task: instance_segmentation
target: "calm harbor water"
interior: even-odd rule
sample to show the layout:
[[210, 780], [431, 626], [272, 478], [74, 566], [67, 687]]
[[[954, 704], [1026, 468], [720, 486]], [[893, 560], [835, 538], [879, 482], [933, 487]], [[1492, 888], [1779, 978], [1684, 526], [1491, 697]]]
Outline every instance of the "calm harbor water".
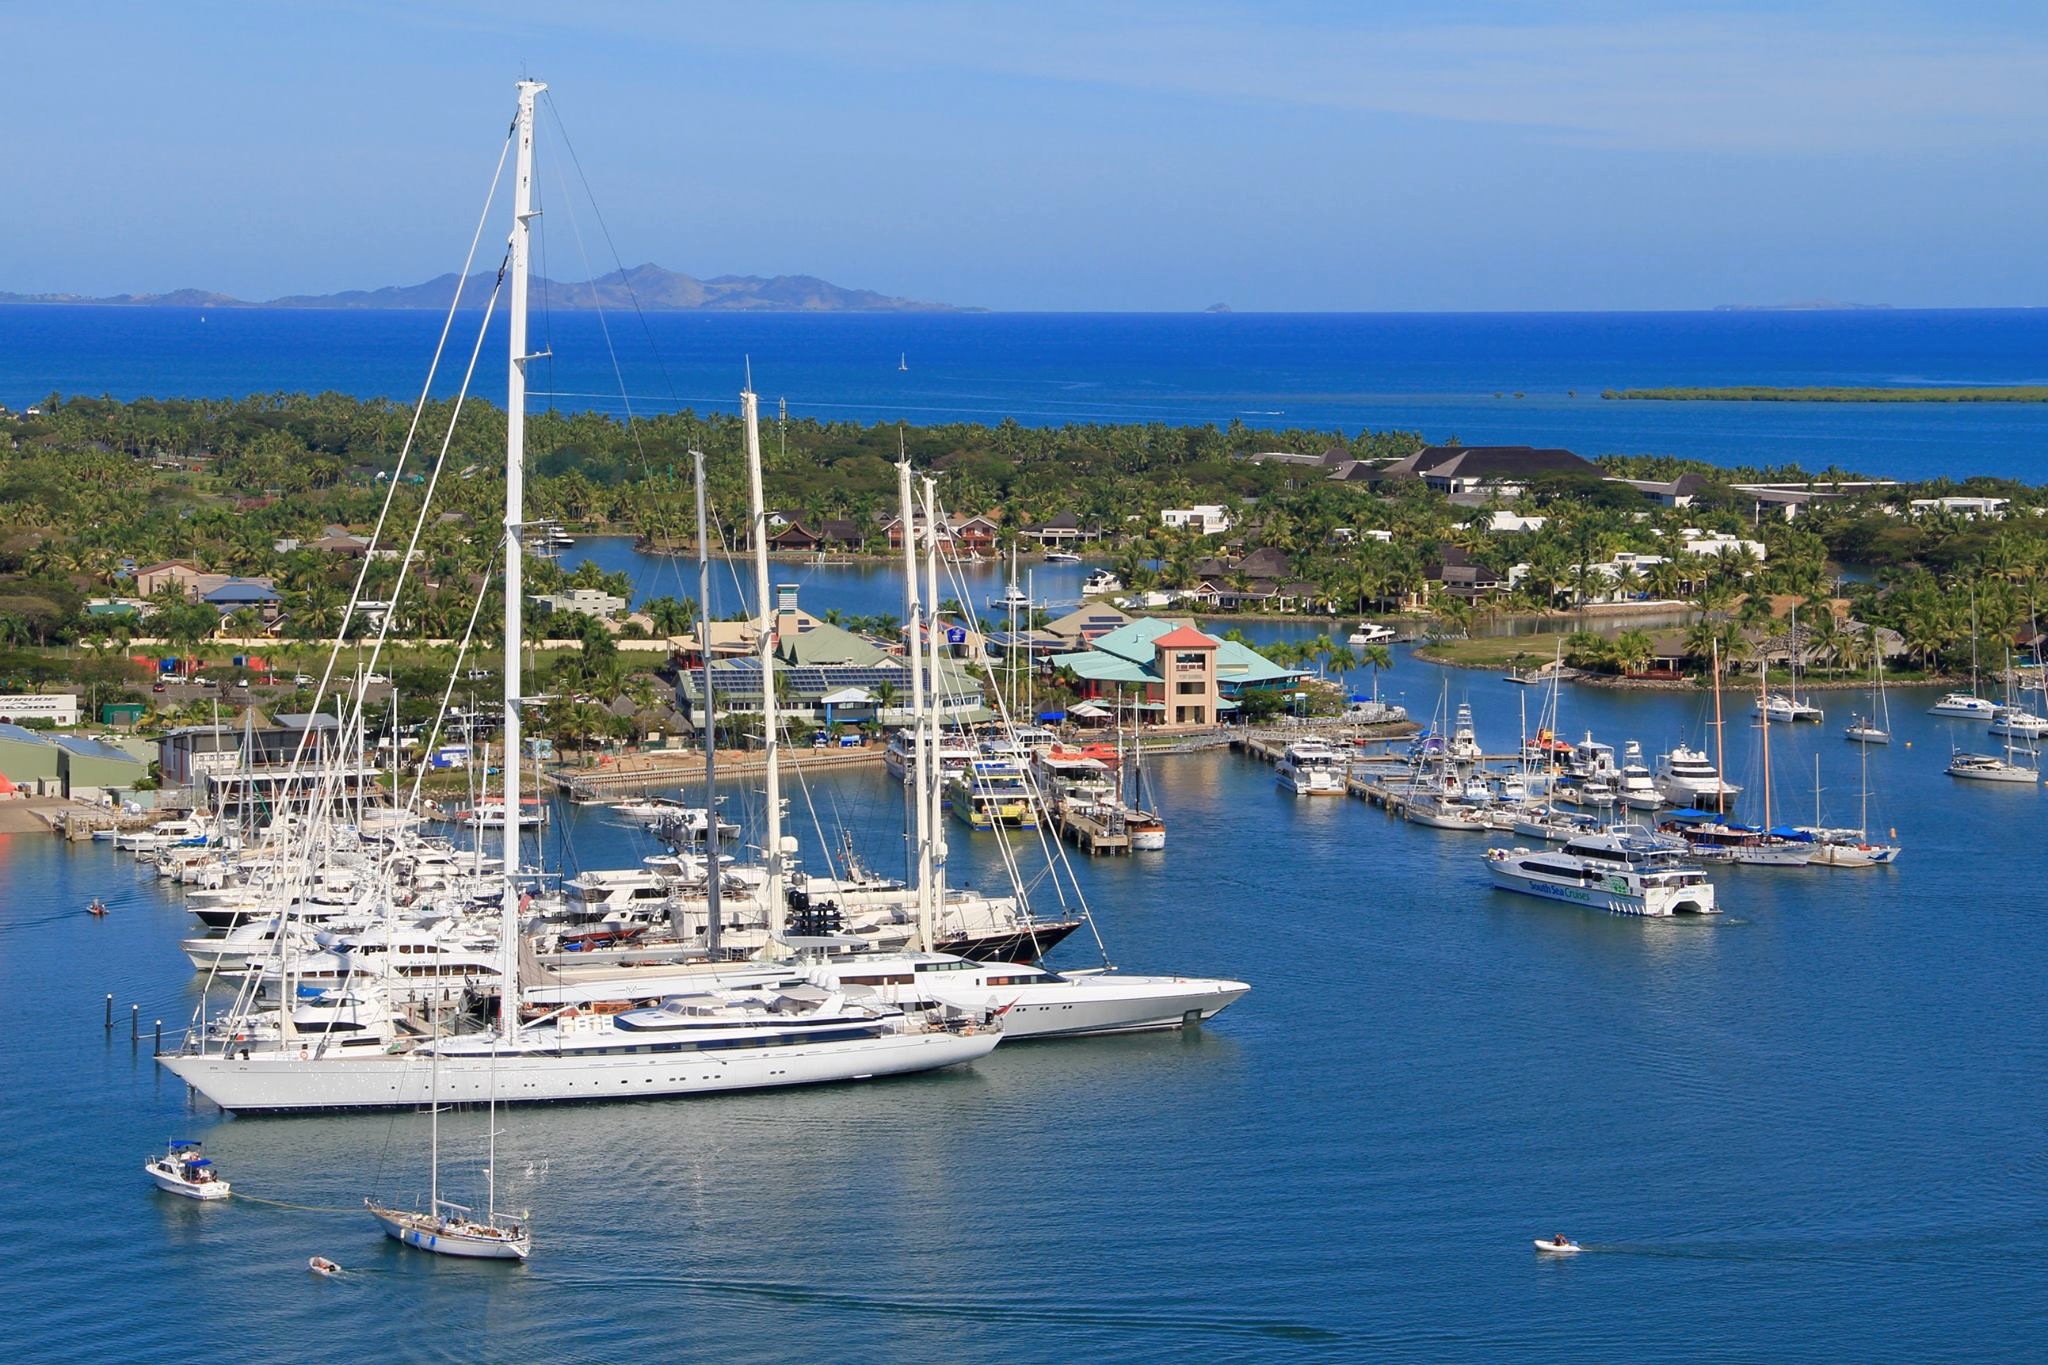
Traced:
[[[828, 420], [891, 421], [1244, 423], [1247, 427], [1402, 428], [1439, 440], [1563, 445], [1584, 454], [1673, 454], [1728, 464], [1798, 463], [1908, 479], [1990, 474], [2036, 482], [2048, 477], [2048, 404], [1945, 405], [1607, 402], [1602, 388], [1703, 385], [1980, 385], [2048, 382], [2048, 310], [1427, 315], [663, 314], [612, 320], [608, 338], [593, 313], [556, 310], [535, 325], [557, 358], [535, 367], [536, 402], [617, 412], [675, 408], [733, 411], [746, 357], [768, 412], [785, 396], [792, 414]], [[442, 319], [428, 311], [217, 310], [0, 306], [0, 401], [17, 408], [57, 392], [168, 397], [330, 390], [410, 402], [416, 395]]]
[[[1637, 923], [1492, 891], [1477, 858], [1485, 840], [1403, 825], [1358, 801], [1282, 797], [1265, 767], [1221, 753], [1161, 760], [1171, 851], [1080, 868], [1112, 955], [1126, 967], [1240, 975], [1255, 991], [1202, 1033], [1006, 1047], [971, 1069], [901, 1082], [719, 1100], [526, 1110], [501, 1115], [500, 1190], [534, 1211], [539, 1251], [525, 1267], [453, 1264], [397, 1249], [354, 1206], [365, 1193], [410, 1196], [424, 1182], [424, 1123], [414, 1115], [232, 1121], [191, 1100], [126, 1038], [128, 1004], [174, 1027], [192, 1008], [179, 899], [108, 848], [21, 834], [0, 840], [0, 986], [34, 1028], [0, 1051], [18, 1169], [39, 1183], [9, 1201], [22, 1357], [132, 1358], [192, 1350], [287, 1359], [375, 1352], [405, 1358], [616, 1357], [1309, 1358], [1334, 1354], [1487, 1360], [1529, 1350], [1628, 1360], [2028, 1357], [2043, 1340], [2048, 1052], [2039, 1026], [2043, 791], [1958, 784], [1941, 773], [1952, 740], [1983, 741], [1967, 723], [1925, 716], [1928, 694], [1895, 694], [1895, 745], [1869, 754], [1874, 825], [1896, 827], [1908, 850], [1895, 869], [1718, 872], [1726, 914], [1707, 923]], [[1829, 820], [1855, 819], [1860, 756], [1837, 729], [1859, 697], [1831, 693], [1828, 725], [1773, 730], [1780, 798], [1805, 818], [1818, 753]], [[1701, 697], [1567, 690], [1561, 727], [1659, 750], [1704, 733]], [[814, 783], [792, 803], [830, 837], [843, 825], [883, 867], [901, 855], [898, 795], [878, 770]], [[1470, 699], [1489, 751], [1513, 746], [1524, 693], [1487, 674], [1438, 671], [1404, 656], [1389, 679], [1418, 707]], [[170, 1135], [202, 1138], [242, 1193], [331, 1213], [244, 1202], [205, 1208], [151, 1193], [138, 1164]], [[647, 851], [642, 835], [575, 811], [567, 866], [621, 864]], [[476, 1187], [481, 1114], [443, 1122], [458, 1194]], [[957, 875], [998, 880], [994, 839], [954, 829]], [[1570, 1264], [1537, 1260], [1528, 1239], [1562, 1228], [1589, 1248]], [[1730, 724], [1730, 770], [1753, 781], [1755, 731]], [[314, 1252], [351, 1267], [337, 1282], [306, 1276]], [[1093, 950], [1070, 940], [1055, 961], [1085, 966]], [[79, 912], [96, 892], [114, 908], [103, 922]], [[121, 1016], [111, 1038], [100, 1027], [106, 993]]]

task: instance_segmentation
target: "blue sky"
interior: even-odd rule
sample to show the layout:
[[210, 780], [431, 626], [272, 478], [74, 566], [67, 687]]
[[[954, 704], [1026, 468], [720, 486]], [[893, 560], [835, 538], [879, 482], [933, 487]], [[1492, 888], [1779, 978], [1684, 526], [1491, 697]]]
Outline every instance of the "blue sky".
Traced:
[[[0, 0], [0, 49], [10, 53], [0, 143], [0, 289], [106, 292], [200, 286], [252, 297], [415, 281], [459, 265], [523, 68], [545, 79], [622, 258], [706, 274], [801, 272], [914, 297], [1019, 309], [1419, 310], [1681, 308], [1821, 297], [1912, 306], [2041, 305], [2048, 220], [2048, 35], [2038, 3], [1630, 4], [1580, 0], [1409, 3], [657, 4], [625, 0], [228, 3], [50, 5]], [[581, 277], [574, 235], [551, 223], [551, 274]], [[568, 193], [559, 160], [542, 172], [552, 203]]]

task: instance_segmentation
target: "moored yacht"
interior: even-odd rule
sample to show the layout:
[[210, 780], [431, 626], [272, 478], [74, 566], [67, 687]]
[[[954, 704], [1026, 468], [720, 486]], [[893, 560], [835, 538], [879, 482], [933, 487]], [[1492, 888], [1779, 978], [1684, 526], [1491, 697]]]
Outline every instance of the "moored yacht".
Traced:
[[1622, 804], [1635, 810], [1653, 810], [1664, 804], [1652, 773], [1644, 761], [1640, 745], [1631, 739], [1625, 746], [1622, 762], [1615, 785], [1617, 794]]
[[1663, 917], [1682, 914], [1716, 914], [1715, 889], [1702, 870], [1691, 864], [1684, 845], [1643, 831], [1619, 828], [1572, 838], [1559, 850], [1489, 849], [1484, 856], [1495, 884], [1505, 890], [1583, 905], [1621, 915]]
[[1715, 765], [1705, 753], [1682, 744], [1659, 758], [1657, 773], [1657, 786], [1669, 803], [1681, 806], [1705, 806], [1725, 803], [1740, 793], [1742, 787], [1724, 780]]
[[1342, 758], [1326, 740], [1316, 736], [1304, 736], [1289, 743], [1276, 765], [1276, 781], [1281, 788], [1298, 796], [1325, 795], [1342, 795], [1345, 790], [1346, 769]]
[[1947, 693], [1929, 708], [1929, 713], [1971, 719], [1989, 720], [1998, 709], [1997, 703], [1989, 699], [1977, 696], [1974, 692], [1952, 692]]

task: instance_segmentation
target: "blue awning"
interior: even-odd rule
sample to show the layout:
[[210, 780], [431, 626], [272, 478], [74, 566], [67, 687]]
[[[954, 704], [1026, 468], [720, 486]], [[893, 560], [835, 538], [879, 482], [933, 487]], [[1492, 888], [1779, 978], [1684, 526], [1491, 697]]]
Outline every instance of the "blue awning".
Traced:
[[1062, 722], [1067, 714], [1063, 711], [1048, 711], [1038, 713], [1038, 720], [1042, 722]]

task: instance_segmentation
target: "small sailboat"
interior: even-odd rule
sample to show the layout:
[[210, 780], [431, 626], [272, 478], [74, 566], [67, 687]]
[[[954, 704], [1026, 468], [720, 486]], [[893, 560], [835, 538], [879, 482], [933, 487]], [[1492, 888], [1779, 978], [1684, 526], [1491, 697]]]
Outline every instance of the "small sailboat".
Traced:
[[199, 1141], [172, 1138], [165, 1154], [151, 1159], [144, 1168], [157, 1187], [165, 1192], [200, 1201], [216, 1201], [231, 1197], [230, 1183], [219, 1177], [210, 1160], [203, 1157]]
[[1873, 634], [1873, 679], [1869, 716], [1853, 715], [1844, 732], [1846, 740], [1862, 744], [1890, 744], [1888, 700], [1882, 680], [1882, 650], [1876, 647]]
[[438, 1039], [431, 1047], [430, 1142], [430, 1191], [427, 1209], [409, 1211], [380, 1205], [366, 1197], [365, 1207], [390, 1237], [405, 1245], [440, 1255], [477, 1259], [526, 1260], [532, 1249], [531, 1231], [525, 1220], [499, 1214], [495, 1208], [495, 1091], [493, 1087], [488, 1114], [488, 1152], [486, 1166], [486, 1205], [482, 1218], [473, 1217], [473, 1209], [440, 1198], [438, 1121], [441, 1108], [438, 1102]]

